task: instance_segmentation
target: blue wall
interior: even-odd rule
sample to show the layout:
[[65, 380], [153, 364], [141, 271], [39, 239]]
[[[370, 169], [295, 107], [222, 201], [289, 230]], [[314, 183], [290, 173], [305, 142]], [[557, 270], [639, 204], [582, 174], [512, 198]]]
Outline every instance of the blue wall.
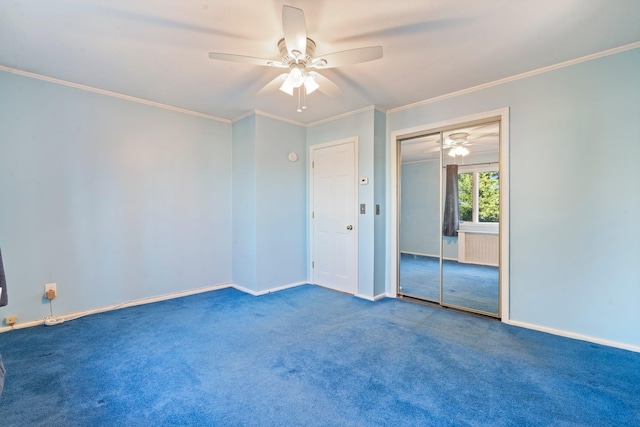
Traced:
[[9, 305], [0, 309], [0, 318], [16, 314], [20, 323], [44, 318], [49, 315], [49, 305], [43, 298], [44, 284], [56, 281], [59, 297], [53, 302], [54, 314], [66, 314], [152, 296], [156, 296], [228, 282], [231, 276], [231, 125], [7, 73], [0, 72], [0, 240], [8, 283]]
[[375, 229], [374, 241], [375, 245], [374, 252], [374, 296], [384, 295], [386, 288], [386, 222], [387, 217], [386, 196], [386, 176], [387, 172], [386, 163], [386, 114], [378, 110], [374, 110], [374, 198], [375, 204], [380, 205], [380, 213], [375, 215], [374, 224]]
[[232, 274], [233, 282], [248, 289], [257, 290], [257, 253], [256, 248], [257, 242], [256, 231], [257, 227], [256, 220], [256, 156], [255, 147], [256, 131], [255, 114], [235, 122], [232, 129], [233, 135], [232, 155], [233, 159], [232, 195], [233, 229], [232, 235], [233, 243], [233, 270]]
[[541, 327], [640, 347], [640, 253], [640, 223], [636, 220], [640, 207], [640, 176], [637, 172], [640, 154], [640, 48], [442, 100], [389, 113], [387, 133], [399, 130], [506, 107], [510, 108], [510, 309], [512, 320]]
[[[253, 114], [233, 124], [233, 279], [234, 283], [255, 293], [303, 282], [307, 280], [306, 159], [305, 128], [257, 114]], [[287, 160], [290, 152], [298, 154], [298, 160], [294, 162]]]
[[[307, 281], [307, 212], [306, 208], [307, 180], [306, 160], [307, 154], [305, 139], [306, 132], [304, 127], [257, 115], [256, 120], [257, 139], [256, 143], [257, 231], [257, 290], [261, 291]], [[294, 162], [287, 160], [290, 152], [296, 153], [299, 159]]]
[[439, 160], [434, 160], [403, 164], [401, 172], [401, 194], [399, 246], [401, 252], [414, 253], [438, 257], [440, 253], [440, 177], [441, 168]]

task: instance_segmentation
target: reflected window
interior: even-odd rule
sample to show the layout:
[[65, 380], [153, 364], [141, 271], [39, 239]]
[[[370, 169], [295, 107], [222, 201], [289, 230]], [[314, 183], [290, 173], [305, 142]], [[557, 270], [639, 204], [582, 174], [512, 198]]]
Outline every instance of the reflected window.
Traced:
[[460, 173], [458, 176], [458, 185], [459, 207], [459, 217], [460, 221], [466, 221], [470, 222], [473, 221], [473, 173]]
[[485, 222], [494, 223], [499, 222], [499, 171], [489, 171], [487, 172], [481, 172], [477, 173], [478, 181], [478, 222]]
[[460, 222], [477, 223], [499, 223], [500, 201], [499, 170], [477, 170], [475, 171], [458, 173], [459, 216]]

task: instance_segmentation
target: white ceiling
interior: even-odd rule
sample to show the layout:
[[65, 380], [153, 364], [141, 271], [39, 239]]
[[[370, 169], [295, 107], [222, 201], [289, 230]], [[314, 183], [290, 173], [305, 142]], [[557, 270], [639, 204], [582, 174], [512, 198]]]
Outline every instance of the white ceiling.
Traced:
[[[238, 0], [2, 0], [0, 4], [0, 65], [232, 120], [252, 110], [258, 110], [301, 123], [309, 123], [372, 105], [387, 110], [640, 41], [640, 0], [628, 0]], [[277, 41], [282, 37], [281, 10], [284, 3], [305, 10], [308, 36], [317, 43], [316, 56], [357, 47], [382, 45], [385, 57], [376, 61], [322, 71], [345, 91], [336, 99], [315, 91], [307, 100], [308, 110], [297, 114], [297, 100], [277, 90], [262, 96], [255, 96], [259, 89], [280, 73], [280, 69], [210, 60], [206, 55], [211, 51], [278, 59]]]

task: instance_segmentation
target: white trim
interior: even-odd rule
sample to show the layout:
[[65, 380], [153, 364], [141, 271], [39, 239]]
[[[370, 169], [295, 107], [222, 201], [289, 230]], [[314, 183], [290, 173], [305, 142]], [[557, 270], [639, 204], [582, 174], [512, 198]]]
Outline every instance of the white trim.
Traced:
[[296, 287], [303, 285], [310, 284], [306, 281], [301, 281], [303, 282], [298, 282], [286, 285], [276, 287], [265, 290], [259, 291], [254, 291], [245, 287], [232, 283], [228, 286], [233, 288], [242, 292], [247, 293], [254, 296], [260, 296], [279, 291]]
[[[131, 300], [123, 303], [106, 306], [94, 309], [57, 316], [56, 319], [63, 321], [72, 320], [89, 315], [130, 307], [148, 304], [192, 295], [202, 293], [218, 290], [231, 287], [232, 283], [223, 283], [216, 285], [184, 291], [183, 291], [135, 300]], [[31, 321], [17, 324], [11, 327], [6, 327], [0, 328], [0, 333], [15, 329], [20, 329], [44, 324], [45, 319]]]
[[511, 320], [504, 323], [515, 326], [547, 333], [563, 337], [585, 341], [603, 345], [622, 349], [640, 353], [640, 346], [633, 345], [599, 338], [595, 337], [566, 331], [519, 321]]
[[231, 124], [230, 120], [207, 114], [170, 105], [131, 96], [85, 85], [71, 82], [59, 79], [0, 65], [0, 71], [4, 71], [10, 73], [51, 83], [71, 87], [77, 89], [95, 93], [134, 102], [181, 113], [195, 116]]
[[[390, 133], [390, 138], [387, 142], [387, 153], [389, 176], [387, 191], [387, 204], [391, 210], [387, 220], [387, 231], [389, 252], [387, 256], [387, 270], [386, 293], [392, 297], [397, 297], [397, 270], [399, 249], [398, 244], [398, 191], [397, 186], [398, 162], [396, 144], [397, 139], [404, 135], [420, 132], [427, 132], [434, 129], [442, 128], [495, 117], [500, 117], [501, 125], [500, 151], [501, 171], [501, 232], [500, 237], [502, 250], [500, 254], [500, 268], [501, 318], [503, 322], [509, 321], [509, 162], [509, 108], [504, 108], [471, 115], [394, 131]], [[387, 125], [389, 122], [389, 116], [387, 116]]]
[[501, 304], [500, 308], [502, 321], [505, 322], [510, 319], [510, 283], [509, 281], [510, 267], [510, 202], [509, 198], [510, 192], [510, 166], [509, 161], [510, 157], [509, 152], [510, 148], [510, 122], [509, 109], [506, 108], [501, 111], [500, 134], [500, 146], [499, 150], [500, 160], [500, 205], [504, 207], [500, 211], [500, 223], [499, 227], [500, 235], [500, 264], [499, 268], [500, 282]]
[[374, 105], [372, 105], [344, 113], [334, 116], [316, 121], [305, 125], [305, 126], [309, 127], [328, 122], [334, 121], [334, 120], [346, 117], [364, 112], [369, 111], [378, 110], [382, 112], [386, 112]]
[[243, 119], [251, 116], [256, 114], [257, 113], [253, 110], [250, 110], [233, 119], [232, 118], [232, 123], [238, 122], [239, 121]]
[[[433, 255], [416, 252], [405, 251], [401, 251], [402, 254], [415, 255], [424, 257], [439, 258], [439, 256], [437, 255]], [[453, 257], [442, 256], [443, 260], [456, 261], [457, 263], [458, 259], [459, 258]]]
[[[162, 301], [172, 299], [228, 288], [232, 288], [255, 296], [259, 296], [307, 284], [309, 282], [303, 281], [277, 287], [257, 292], [248, 289], [231, 282], [200, 288], [136, 300], [133, 300], [118, 304], [102, 307], [95, 309], [72, 313], [55, 317], [56, 320], [65, 321], [72, 320], [89, 315], [96, 314], [128, 307], [143, 305]], [[41, 325], [45, 323], [45, 319], [38, 320], [21, 323], [12, 326], [0, 328], [0, 333], [6, 332], [15, 329], [21, 329]]]
[[402, 251], [401, 249], [400, 253], [403, 254], [420, 256], [424, 257], [439, 258], [439, 255], [429, 254], [417, 252], [407, 251]]
[[255, 110], [253, 111], [256, 115], [260, 115], [266, 117], [267, 117], [278, 120], [284, 122], [303, 127], [307, 126], [303, 123], [299, 122], [285, 118], [272, 114], [259, 110]]
[[321, 119], [317, 121], [309, 123], [304, 123], [289, 119], [260, 110], [252, 110], [238, 116], [231, 120], [231, 122], [236, 122], [252, 115], [260, 115], [303, 127], [309, 127], [324, 123], [333, 121], [342, 118], [368, 111], [377, 110], [385, 114], [387, 113], [387, 110], [375, 105], [365, 107], [327, 118]]
[[361, 294], [358, 293], [353, 296], [370, 301], [374, 302], [387, 297], [386, 293], [379, 294], [373, 297], [367, 295]]
[[635, 49], [640, 47], [640, 42], [635, 42], [626, 45], [585, 56], [545, 67], [526, 72], [509, 77], [482, 84], [468, 88], [438, 96], [414, 103], [403, 106], [390, 109], [386, 112], [389, 114], [408, 109], [458, 96], [496, 86], [537, 75], [589, 61], [630, 50]]
[[469, 221], [461, 221], [459, 224], [458, 233], [462, 232], [472, 234], [474, 233], [479, 234], [499, 234], [499, 223], [476, 223]]
[[309, 210], [306, 217], [309, 219], [308, 234], [309, 247], [308, 252], [310, 257], [309, 262], [308, 274], [310, 283], [315, 285], [314, 276], [314, 271], [310, 264], [314, 261], [314, 241], [312, 212], [314, 212], [314, 207], [313, 203], [314, 197], [314, 176], [312, 164], [315, 150], [321, 149], [344, 144], [353, 143], [354, 155], [354, 211], [356, 216], [354, 220], [357, 225], [354, 232], [356, 241], [355, 250], [355, 266], [354, 270], [355, 290], [354, 294], [358, 294], [360, 288], [359, 279], [359, 230], [360, 226], [359, 221], [359, 158], [359, 143], [358, 136], [350, 137], [309, 146], [309, 151], [307, 167], [309, 180], [308, 199]]

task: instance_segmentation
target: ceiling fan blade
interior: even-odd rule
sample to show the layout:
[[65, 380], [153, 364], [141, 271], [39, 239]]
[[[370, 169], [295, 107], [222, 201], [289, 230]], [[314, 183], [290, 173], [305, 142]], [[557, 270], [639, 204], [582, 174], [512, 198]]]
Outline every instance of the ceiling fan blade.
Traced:
[[213, 52], [209, 52], [208, 56], [210, 59], [228, 61], [232, 62], [245, 63], [257, 65], [268, 66], [282, 68], [287, 68], [287, 66], [280, 61], [246, 56], [242, 55], [229, 54], [225, 53]]
[[499, 133], [497, 132], [491, 132], [489, 133], [483, 134], [469, 138], [470, 141], [477, 140], [483, 138], [491, 137], [494, 138], [499, 137]]
[[366, 62], [382, 58], [383, 56], [383, 51], [382, 46], [374, 46], [370, 47], [359, 48], [333, 53], [315, 58], [310, 65], [315, 68], [330, 68]]
[[318, 90], [323, 93], [331, 97], [339, 97], [342, 93], [342, 89], [329, 79], [316, 72], [310, 72], [309, 74], [313, 76], [314, 80], [317, 82], [319, 86]]
[[257, 92], [257, 95], [259, 96], [269, 93], [267, 92], [275, 91], [280, 87], [286, 78], [288, 74], [287, 73], [283, 73], [272, 80], [263, 87]]
[[303, 10], [290, 6], [284, 5], [282, 11], [283, 32], [286, 45], [289, 55], [293, 58], [299, 58], [304, 59], [306, 54], [307, 35], [305, 18]]

